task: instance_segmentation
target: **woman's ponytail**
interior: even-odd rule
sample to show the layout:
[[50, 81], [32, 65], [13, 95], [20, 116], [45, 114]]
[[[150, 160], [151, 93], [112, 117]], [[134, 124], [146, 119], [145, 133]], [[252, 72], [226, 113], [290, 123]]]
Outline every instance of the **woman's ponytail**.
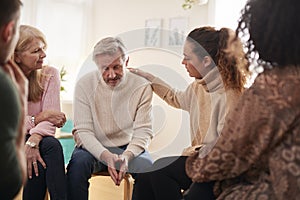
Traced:
[[246, 83], [246, 75], [248, 75], [245, 70], [248, 72], [248, 66], [249, 64], [245, 56], [243, 49], [242, 44], [239, 39], [235, 37], [235, 34], [233, 30], [227, 28], [223, 28], [219, 30], [219, 46], [217, 55], [218, 59], [217, 65], [219, 70], [222, 75], [223, 80], [226, 88], [238, 89], [239, 91], [243, 90]]

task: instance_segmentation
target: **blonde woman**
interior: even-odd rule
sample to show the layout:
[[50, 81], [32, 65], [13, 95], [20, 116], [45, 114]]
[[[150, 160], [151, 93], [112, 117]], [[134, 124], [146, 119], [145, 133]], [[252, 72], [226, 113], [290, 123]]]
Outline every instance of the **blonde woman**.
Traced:
[[60, 127], [64, 124], [66, 119], [64, 114], [60, 110], [60, 82], [58, 70], [52, 67], [44, 66], [44, 59], [46, 56], [45, 50], [47, 46], [45, 37], [41, 31], [33, 27], [25, 25], [20, 25], [20, 36], [15, 49], [14, 59], [29, 81], [28, 108], [28, 115], [25, 120], [26, 134], [25, 152], [27, 161], [27, 167], [28, 179], [23, 192], [23, 200], [43, 199], [47, 188], [48, 188], [51, 199], [66, 199], [64, 158], [61, 145], [58, 140], [54, 137], [56, 127]]

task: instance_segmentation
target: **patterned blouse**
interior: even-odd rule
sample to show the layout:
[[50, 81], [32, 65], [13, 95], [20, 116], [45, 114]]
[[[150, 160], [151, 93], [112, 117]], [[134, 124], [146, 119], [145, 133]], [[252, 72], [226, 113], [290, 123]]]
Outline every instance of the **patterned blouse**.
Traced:
[[239, 102], [236, 106], [229, 114], [227, 123], [225, 125], [221, 135], [213, 147], [206, 156], [202, 153], [197, 153], [187, 159], [186, 166], [186, 170], [188, 175], [193, 181], [198, 182], [217, 181], [214, 188], [215, 195], [217, 199], [240, 200], [265, 199], [278, 199], [283, 200], [300, 199], [300, 89], [300, 67], [293, 67], [289, 66], [281, 69], [275, 68], [266, 70], [257, 77], [254, 83], [242, 96]]

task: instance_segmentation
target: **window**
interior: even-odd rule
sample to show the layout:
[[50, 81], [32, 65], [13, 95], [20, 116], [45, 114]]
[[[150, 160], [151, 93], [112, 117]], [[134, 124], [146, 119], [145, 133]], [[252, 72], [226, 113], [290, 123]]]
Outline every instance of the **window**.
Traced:
[[68, 96], [72, 97], [73, 83], [76, 80], [72, 80], [79, 67], [90, 51], [87, 46], [89, 35], [91, 32], [91, 16], [92, 0], [29, 0], [24, 3], [24, 9], [22, 14], [21, 23], [24, 24], [29, 24], [38, 28], [45, 34], [48, 43], [47, 56], [47, 60], [50, 65], [60, 69], [64, 66], [67, 71], [67, 82], [62, 83], [66, 89]]
[[244, 6], [246, 4], [246, 0], [215, 0], [215, 12], [214, 10], [215, 16], [214, 15], [215, 22], [215, 26], [219, 28], [222, 27], [226, 27], [230, 28], [234, 30], [236, 29], [238, 20], [241, 14], [241, 10]]

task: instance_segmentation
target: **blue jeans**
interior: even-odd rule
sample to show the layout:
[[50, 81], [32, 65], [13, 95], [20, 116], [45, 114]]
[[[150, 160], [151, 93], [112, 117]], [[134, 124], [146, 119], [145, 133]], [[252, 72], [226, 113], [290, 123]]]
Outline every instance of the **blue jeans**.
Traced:
[[[66, 182], [64, 160], [63, 151], [62, 147], [60, 143], [56, 138], [49, 136], [42, 138], [39, 144], [40, 155], [46, 164], [46, 169], [44, 169], [42, 165], [38, 162], [38, 170], [40, 176], [36, 177], [34, 171], [32, 171], [32, 179], [28, 179], [23, 191], [23, 200], [43, 200], [45, 196], [46, 189], [48, 188], [50, 195], [51, 200], [66, 200]], [[28, 136], [25, 138], [28, 139]]]
[[[88, 181], [91, 177], [92, 173], [102, 171], [107, 171], [107, 166], [103, 163], [99, 161], [91, 154], [86, 150], [82, 148], [78, 148], [76, 147], [73, 152], [72, 156], [67, 168], [67, 182], [68, 200], [88, 200], [88, 195], [89, 181]], [[129, 162], [128, 170], [131, 174], [135, 181], [135, 186], [139, 183], [138, 179], [139, 175], [137, 174], [142, 173], [152, 166], [152, 160], [149, 153], [145, 151], [139, 155]], [[122, 154], [125, 149], [126, 149], [126, 145], [121, 147], [117, 147], [107, 148], [110, 152], [117, 154]], [[134, 196], [135, 191], [134, 189], [133, 196]]]

